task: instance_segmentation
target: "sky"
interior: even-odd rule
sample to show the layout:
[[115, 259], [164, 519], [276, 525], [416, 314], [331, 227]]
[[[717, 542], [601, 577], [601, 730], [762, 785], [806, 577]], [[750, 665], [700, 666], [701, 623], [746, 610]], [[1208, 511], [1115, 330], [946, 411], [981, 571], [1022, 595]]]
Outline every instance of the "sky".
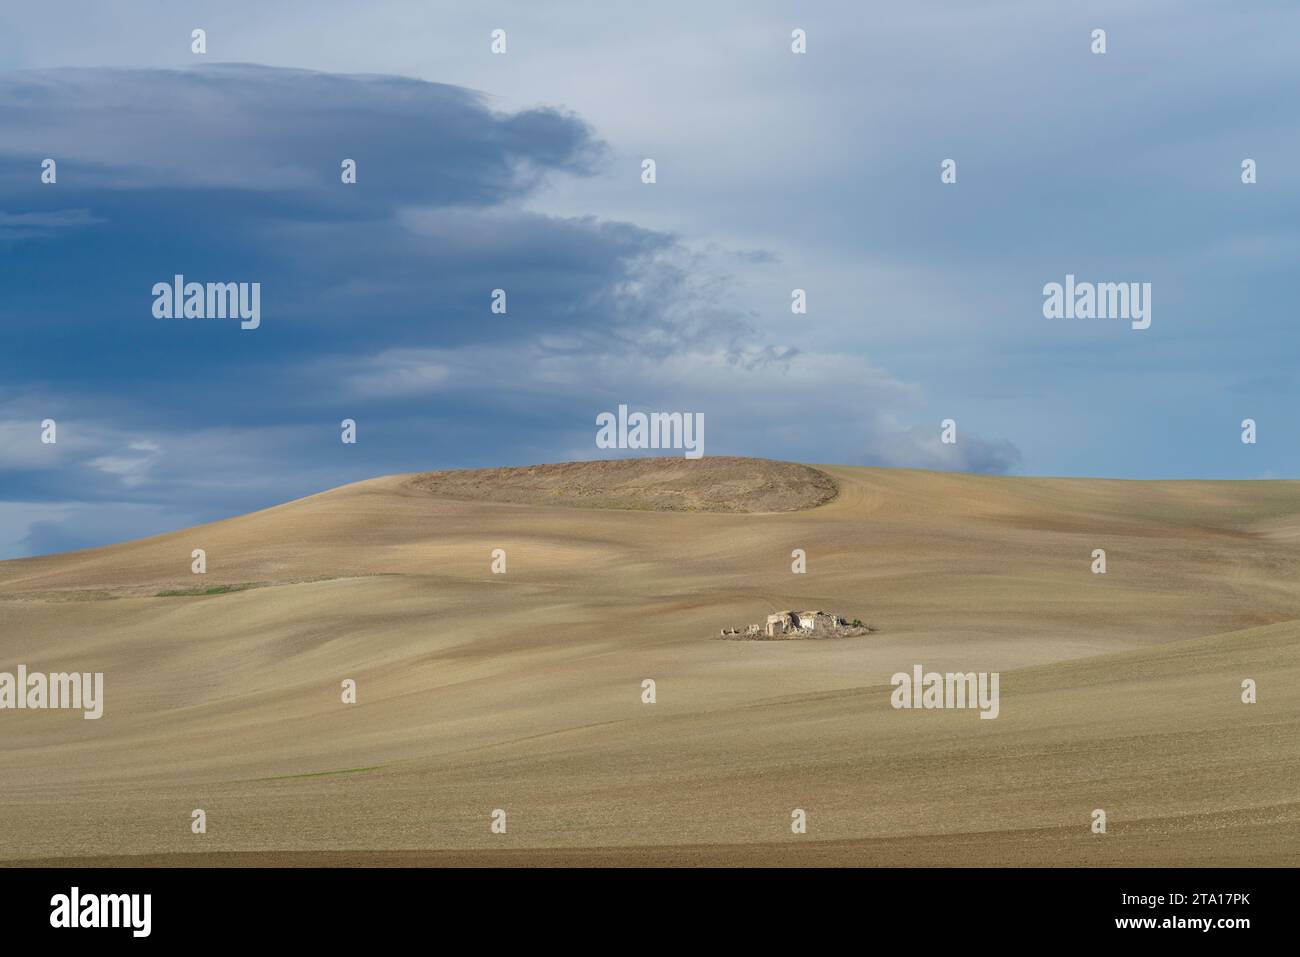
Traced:
[[[596, 415], [618, 408], [704, 414], [707, 454], [1021, 475], [1247, 479], [1300, 478], [1296, 319], [1300, 6], [1289, 2], [774, 2], [442, 3], [405, 0], [53, 1], [0, 7], [0, 559], [102, 545], [219, 519], [385, 473], [637, 455], [595, 447]], [[178, 274], [193, 282], [260, 282], [262, 324], [155, 318], [152, 287]], [[1043, 287], [1070, 274], [1082, 281], [1151, 283], [1151, 324], [1045, 318]], [[356, 443], [339, 441], [343, 418], [357, 422]], [[506, 314], [491, 312], [492, 289], [506, 290]], [[791, 312], [793, 289], [806, 290], [807, 313]], [[357, 183], [342, 183], [342, 160], [356, 160]], [[43, 159], [57, 161], [57, 182], [42, 183]], [[1256, 420], [1257, 442], [1241, 442], [1244, 418]], [[1255, 160], [1257, 182], [1242, 183], [1242, 160]], [[1093, 30], [1106, 30], [1106, 53], [1093, 53]], [[941, 442], [943, 420], [955, 421], [956, 443]], [[804, 30], [807, 53], [791, 51], [793, 30]], [[207, 53], [192, 52], [192, 30], [202, 28]], [[505, 31], [506, 53], [492, 52], [492, 31]], [[642, 182], [644, 159], [656, 161], [656, 182]], [[56, 421], [56, 443], [42, 442], [44, 420]]]

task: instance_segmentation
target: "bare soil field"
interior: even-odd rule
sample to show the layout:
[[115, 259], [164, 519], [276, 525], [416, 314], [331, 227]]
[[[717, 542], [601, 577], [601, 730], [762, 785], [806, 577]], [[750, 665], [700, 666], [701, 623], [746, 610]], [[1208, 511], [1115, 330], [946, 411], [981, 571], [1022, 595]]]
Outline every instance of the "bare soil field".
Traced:
[[[99, 721], [72, 711], [0, 711], [0, 863], [523, 865], [1294, 865], [1300, 862], [1300, 482], [1146, 482], [1002, 477], [704, 458], [387, 476], [205, 526], [89, 551], [0, 563], [0, 670], [104, 672], [106, 705]], [[1001, 707], [996, 721], [967, 710], [894, 710], [890, 677], [919, 663], [928, 670], [1001, 673]], [[846, 641], [718, 641], [718, 628], [788, 608], [823, 608], [871, 623], [879, 631]], [[207, 551], [207, 574], [190, 573], [194, 548]], [[194, 808], [207, 811], [207, 834], [190, 833]], [[790, 833], [793, 809], [807, 812], [807, 834]], [[807, 573], [791, 573], [791, 550], [806, 551]], [[1090, 571], [1095, 548], [1107, 550], [1107, 574]], [[1243, 680], [1257, 682], [1258, 704], [1241, 702]], [[506, 834], [489, 829], [495, 808], [508, 812]], [[1107, 811], [1107, 833], [1090, 832], [1094, 809]], [[343, 680], [356, 681], [357, 704], [341, 702]], [[506, 573], [492, 573], [494, 548], [507, 553]], [[656, 703], [642, 703], [644, 680], [655, 681]]]

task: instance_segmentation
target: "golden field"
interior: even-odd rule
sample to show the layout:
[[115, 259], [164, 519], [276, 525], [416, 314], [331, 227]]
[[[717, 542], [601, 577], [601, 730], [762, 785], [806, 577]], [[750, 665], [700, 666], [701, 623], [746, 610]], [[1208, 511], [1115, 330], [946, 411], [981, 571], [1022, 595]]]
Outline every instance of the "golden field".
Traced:
[[[1040, 479], [702, 458], [378, 478], [214, 524], [89, 551], [0, 563], [0, 670], [104, 672], [105, 716], [90, 722], [74, 711], [0, 711], [0, 862], [354, 864], [1294, 865], [1300, 862], [1300, 483]], [[889, 676], [919, 664], [932, 671], [1000, 671], [1000, 717], [981, 721], [977, 712], [893, 710]], [[717, 641], [717, 632], [785, 608], [825, 608], [879, 629], [866, 637], [819, 641]], [[791, 809], [807, 811], [808, 834], [791, 834]], [[1106, 549], [1108, 573], [1090, 572], [1092, 549]], [[208, 833], [191, 834], [192, 809], [206, 810]], [[1258, 704], [1241, 703], [1241, 682], [1258, 682]], [[507, 811], [507, 834], [490, 833], [490, 813]], [[194, 548], [207, 551], [207, 574], [190, 573]], [[1090, 833], [1094, 808], [1107, 811], [1107, 834]], [[807, 574], [791, 574], [794, 548], [807, 551]], [[343, 704], [340, 683], [354, 678], [359, 702]], [[491, 573], [494, 548], [506, 549], [507, 573]], [[657, 703], [641, 703], [643, 679], [656, 681]]]

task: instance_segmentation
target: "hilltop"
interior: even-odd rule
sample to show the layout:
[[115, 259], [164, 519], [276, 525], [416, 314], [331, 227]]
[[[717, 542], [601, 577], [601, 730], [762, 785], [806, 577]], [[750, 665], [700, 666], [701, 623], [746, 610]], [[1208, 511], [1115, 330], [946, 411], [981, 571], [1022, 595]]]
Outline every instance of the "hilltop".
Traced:
[[660, 511], [753, 512], [782, 512], [813, 508], [834, 498], [837, 491], [833, 478], [819, 469], [793, 463], [745, 457], [714, 457], [698, 459], [646, 457], [614, 460], [572, 462], [524, 467], [445, 471], [419, 474], [408, 481], [410, 486], [445, 498], [516, 503]]

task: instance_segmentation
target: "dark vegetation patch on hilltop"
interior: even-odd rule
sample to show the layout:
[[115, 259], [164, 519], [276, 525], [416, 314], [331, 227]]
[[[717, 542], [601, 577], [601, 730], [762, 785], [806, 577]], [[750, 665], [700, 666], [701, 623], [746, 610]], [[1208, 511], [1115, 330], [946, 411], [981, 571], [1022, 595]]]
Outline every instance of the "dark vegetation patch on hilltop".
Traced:
[[446, 498], [538, 505], [659, 511], [744, 513], [783, 512], [811, 509], [834, 499], [839, 490], [830, 475], [806, 465], [765, 459], [721, 456], [696, 459], [652, 457], [422, 473], [408, 480], [407, 486]]

